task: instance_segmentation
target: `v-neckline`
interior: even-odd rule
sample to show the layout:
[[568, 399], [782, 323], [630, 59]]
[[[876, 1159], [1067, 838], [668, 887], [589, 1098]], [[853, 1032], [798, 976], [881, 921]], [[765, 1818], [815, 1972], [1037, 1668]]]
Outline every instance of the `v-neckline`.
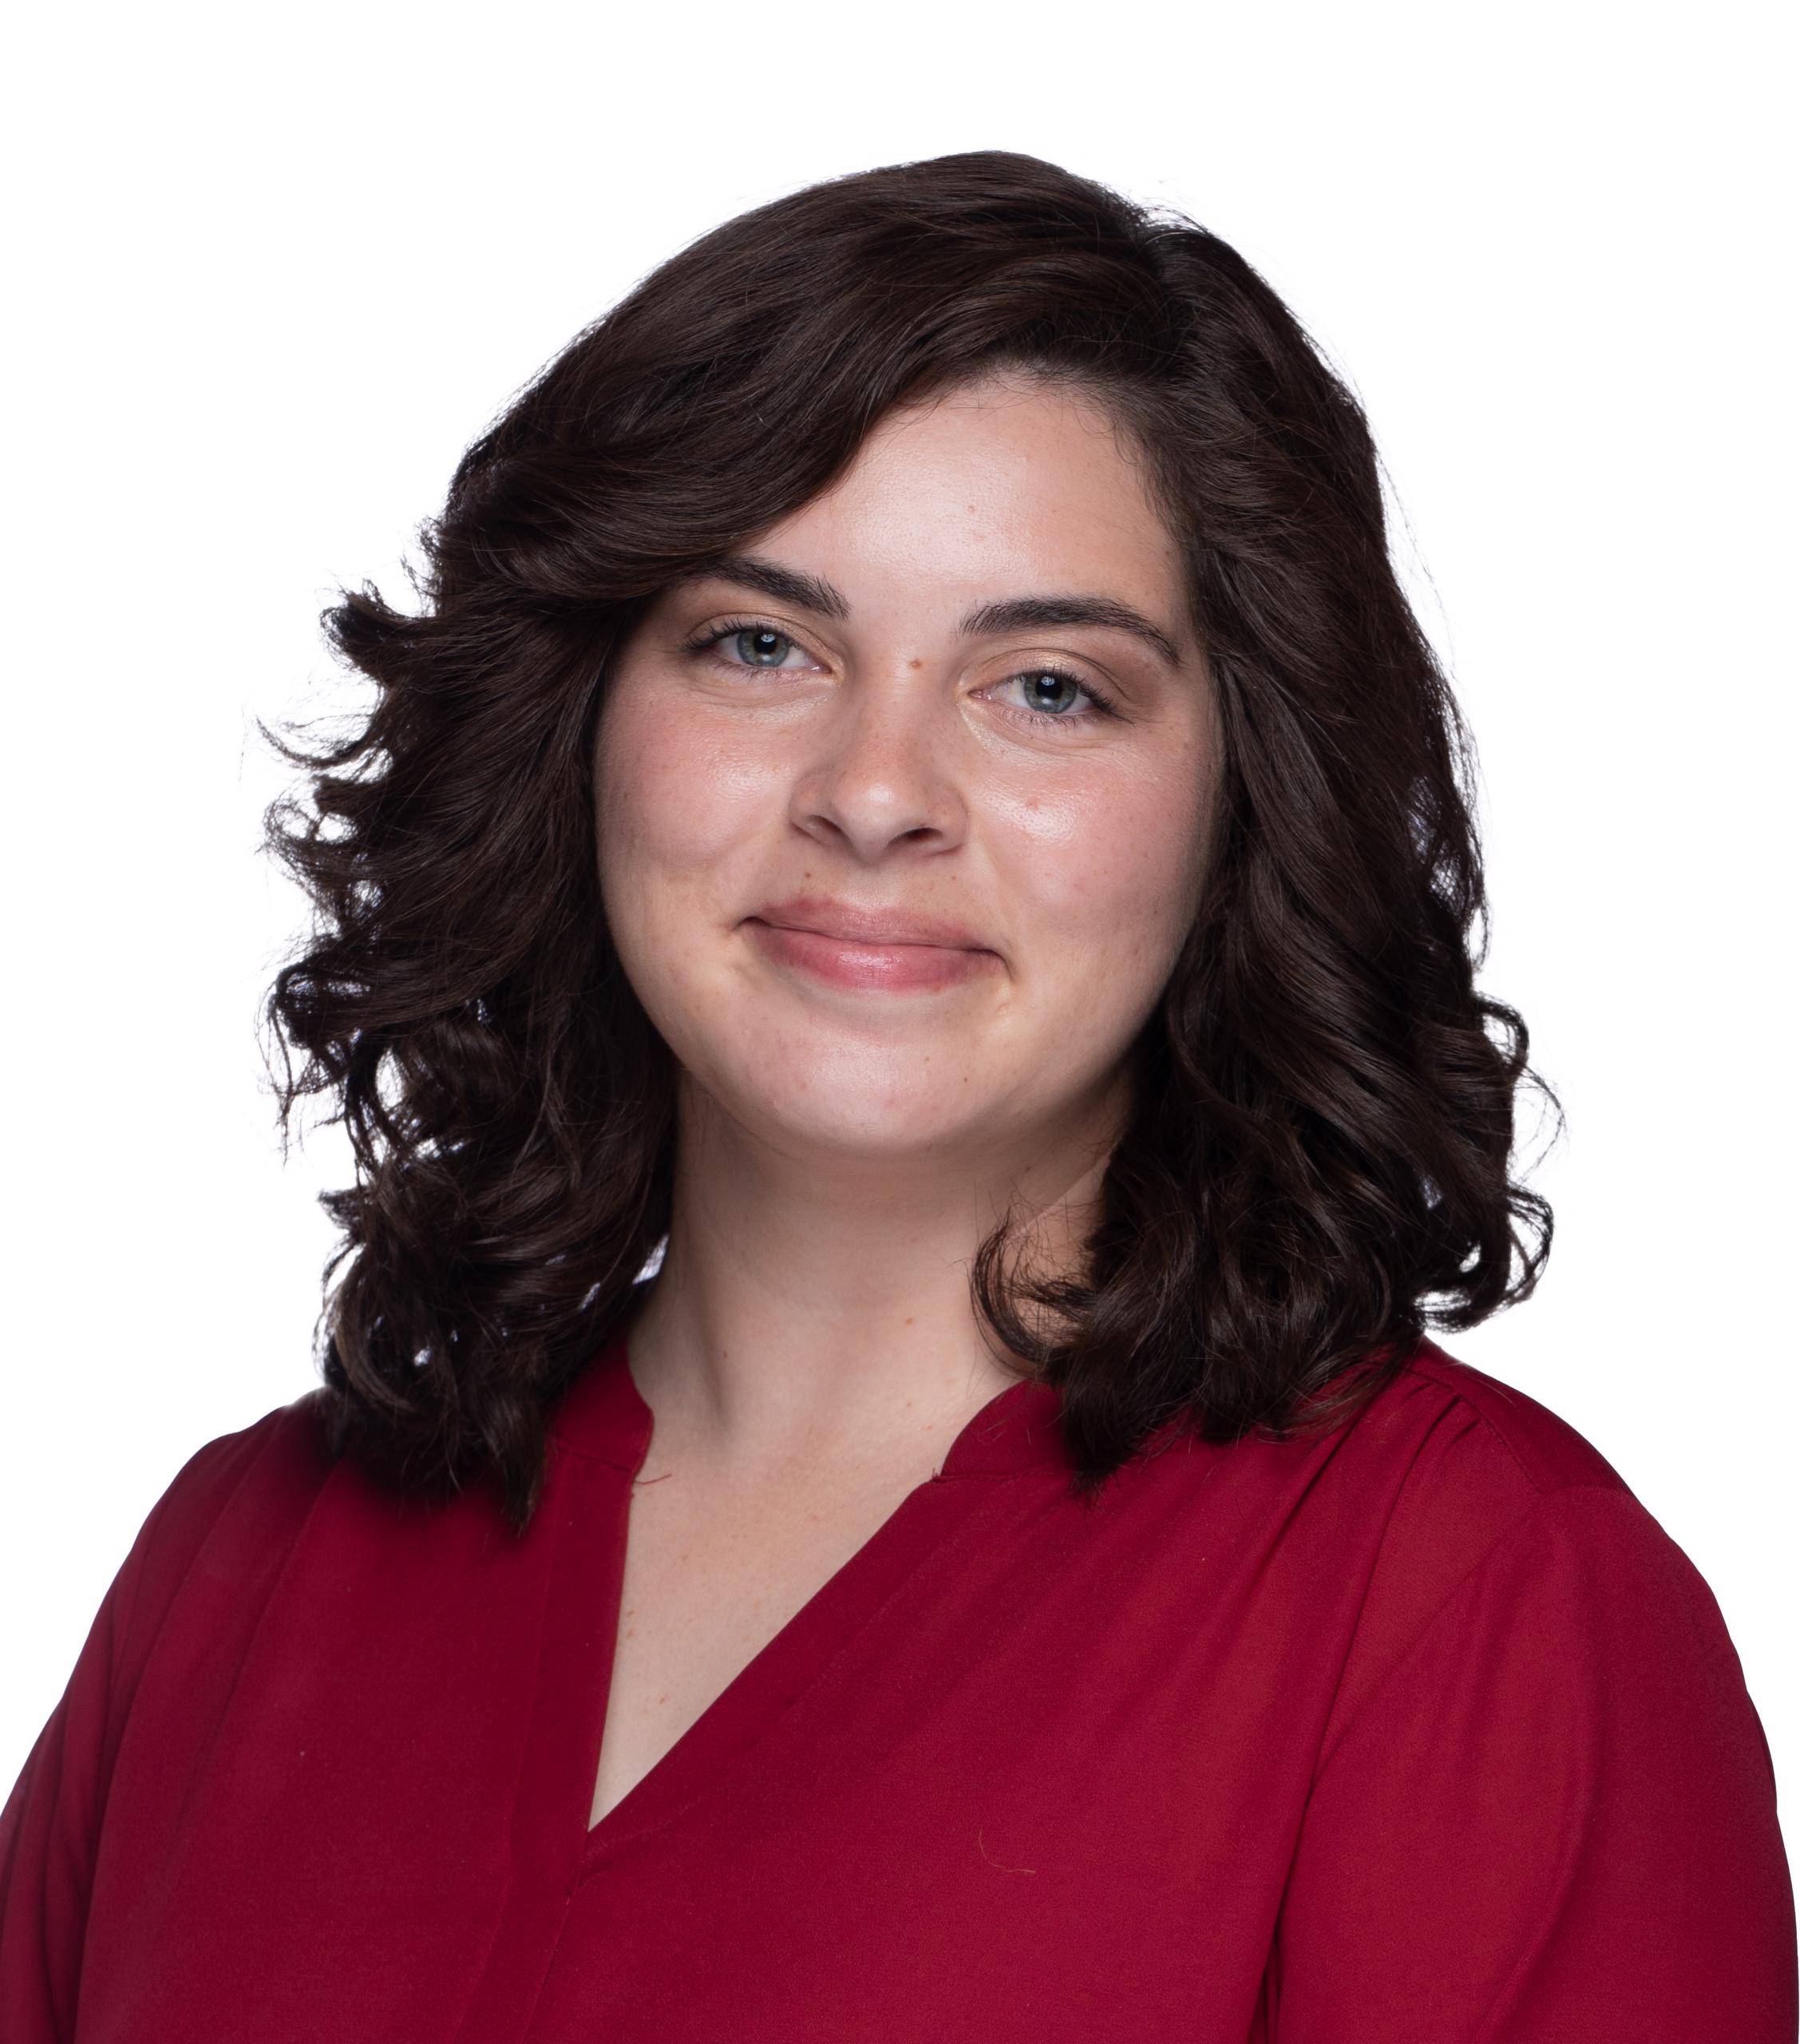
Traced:
[[[630, 1372], [627, 1333], [620, 1330], [592, 1360], [557, 1412], [552, 1439], [563, 1450], [606, 1465], [617, 1491], [601, 1519], [611, 1526], [603, 1583], [588, 1579], [586, 1592], [595, 1600], [593, 1641], [580, 1674], [590, 1686], [588, 1705], [573, 1713], [585, 1733], [580, 1865], [584, 1872], [621, 1844], [653, 1830], [736, 1773], [734, 1763], [804, 1695], [959, 1519], [957, 1512], [941, 1511], [969, 1480], [1014, 1476], [1033, 1468], [1070, 1466], [1058, 1421], [1060, 1397], [1046, 1386], [1024, 1378], [999, 1390], [963, 1425], [936, 1471], [904, 1495], [890, 1514], [722, 1688], [660, 1757], [596, 1823], [588, 1824], [615, 1670], [633, 1483], [648, 1458], [655, 1418]], [[941, 1509], [938, 1534], [910, 1542], [901, 1536], [936, 1505]]]

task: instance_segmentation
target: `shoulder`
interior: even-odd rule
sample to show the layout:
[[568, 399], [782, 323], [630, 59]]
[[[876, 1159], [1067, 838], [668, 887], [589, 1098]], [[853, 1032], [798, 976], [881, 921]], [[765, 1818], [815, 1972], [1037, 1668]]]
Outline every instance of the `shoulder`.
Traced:
[[1650, 1519], [1623, 1477], [1596, 1445], [1550, 1408], [1516, 1388], [1454, 1357], [1430, 1340], [1422, 1340], [1395, 1379], [1371, 1400], [1349, 1432], [1345, 1454], [1391, 1506], [1385, 1533], [1391, 1547], [1412, 1550], [1417, 1563], [1429, 1552], [1450, 1569], [1477, 1559], [1494, 1542], [1529, 1519], [1554, 1516], [1558, 1502], [1597, 1494], [1627, 1513]]
[[119, 1572], [108, 1599], [113, 1660], [123, 1670], [141, 1659], [184, 1586], [197, 1568], [235, 1575], [253, 1555], [262, 1562], [291, 1546], [332, 1472], [319, 1390], [269, 1412], [247, 1426], [208, 1440], [189, 1456], [152, 1507]]
[[1431, 1548], [1450, 1559], [1474, 1557], [1516, 1524], [1573, 1493], [1596, 1493], [1643, 1512], [1628, 1483], [1597, 1446], [1550, 1408], [1523, 1392], [1454, 1357], [1429, 1339], [1418, 1341], [1399, 1372], [1357, 1412], [1331, 1450], [1345, 1464], [1343, 1477], [1385, 1514], [1389, 1541]]
[[1354, 1571], [1347, 1653], [1329, 1668], [1300, 1829], [1282, 1900], [1276, 1959], [1284, 2036], [1387, 2038], [1428, 2006], [1442, 2035], [1792, 2038], [1793, 1908], [1769, 1746], [1716, 1602], [1698, 1571], [1595, 1445], [1542, 1403], [1426, 1345], [1345, 1428], [1338, 1463], [1346, 1507], [1325, 1515], [1325, 1533], [1365, 1503], [1373, 1556], [1317, 1540], [1328, 1579]]
[[1347, 1428], [1342, 1446], [1355, 1487], [1375, 1501], [1379, 1522], [1334, 1721], [1340, 1729], [1424, 1640], [1478, 1626], [1503, 1583], [1515, 1617], [1566, 1633], [1604, 1602], [1620, 1613], [1667, 1606], [1672, 1590], [1726, 1646], [1710, 1593], [1687, 1559], [1596, 1444], [1544, 1403], [1425, 1342]]
[[[0, 1816], [0, 1892], [20, 1880], [45, 1889], [53, 1866], [61, 1894], [85, 1893], [119, 1753], [145, 1684], [172, 1634], [184, 1632], [180, 1614], [198, 1605], [212, 1612], [250, 1614], [255, 1599], [244, 1590], [253, 1577], [279, 1574], [331, 1471], [317, 1392], [201, 1445], [181, 1465], [150, 1510], [101, 1602], [61, 1699], [39, 1735]], [[217, 1623], [200, 1627], [196, 1666], [220, 1662], [211, 1647], [227, 1634]], [[187, 1678], [175, 1686], [179, 1710], [192, 1718], [194, 1686]], [[0, 1998], [8, 1986], [0, 1963]]]
[[1624, 1480], [1596, 1447], [1559, 1415], [1530, 1396], [1455, 1358], [1427, 1338], [1418, 1342], [1403, 1373], [1428, 1403], [1440, 1404], [1465, 1421], [1491, 1451], [1504, 1455], [1517, 1469], [1523, 1495], [1588, 1487], [1628, 1492]]

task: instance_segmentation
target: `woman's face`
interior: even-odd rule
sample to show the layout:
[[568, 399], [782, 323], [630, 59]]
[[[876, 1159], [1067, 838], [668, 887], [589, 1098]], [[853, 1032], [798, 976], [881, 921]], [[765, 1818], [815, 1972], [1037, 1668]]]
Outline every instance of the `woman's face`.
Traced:
[[619, 652], [600, 723], [595, 766], [601, 884], [610, 928], [631, 984], [692, 1083], [742, 1127], [789, 1154], [992, 1163], [1036, 1143], [1094, 1129], [1118, 1108], [1127, 1051], [1165, 986], [1197, 905], [1220, 752], [1209, 682], [1189, 621], [1179, 555], [1107, 413], [1066, 386], [995, 377], [880, 422], [841, 481], [705, 577], [665, 591]]

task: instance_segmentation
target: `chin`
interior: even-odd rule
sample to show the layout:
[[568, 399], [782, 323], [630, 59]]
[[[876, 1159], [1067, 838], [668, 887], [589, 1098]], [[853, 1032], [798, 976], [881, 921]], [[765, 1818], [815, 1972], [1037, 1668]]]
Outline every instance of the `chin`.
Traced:
[[734, 1119], [784, 1151], [801, 1147], [841, 1160], [896, 1161], [967, 1149], [974, 1155], [990, 1153], [1000, 1130], [1000, 1106], [969, 1072], [967, 1060], [948, 1045], [900, 1045], [876, 1055], [864, 1043], [833, 1056], [825, 1046], [815, 1046], [810, 1057], [781, 1056], [715, 1076], [710, 1089]]
[[800, 1144], [846, 1163], [862, 1160], [895, 1164], [910, 1158], [942, 1159], [945, 1155], [966, 1151], [972, 1156], [991, 1153], [994, 1143], [991, 1123], [971, 1115], [965, 1102], [834, 1100], [811, 1096], [800, 1100], [765, 1102], [762, 1111], [779, 1127], [787, 1145]]

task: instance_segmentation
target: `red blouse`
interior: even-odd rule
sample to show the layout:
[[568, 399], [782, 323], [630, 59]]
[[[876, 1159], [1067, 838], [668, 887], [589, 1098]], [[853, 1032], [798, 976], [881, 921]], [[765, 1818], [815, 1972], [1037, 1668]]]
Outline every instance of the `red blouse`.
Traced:
[[1797, 2022], [1794, 1905], [1768, 1748], [1706, 1583], [1592, 1446], [1543, 1406], [1427, 1344], [1359, 1418], [1320, 1440], [1217, 1448], [1165, 1434], [1090, 1507], [1071, 1498], [1053, 1392], [1014, 1384], [966, 1426], [944, 1460], [595, 1829], [587, 1829], [616, 1622], [628, 1494], [652, 1424], [618, 1341], [596, 1357], [560, 1412], [542, 1508], [522, 1540], [506, 1531], [485, 1485], [436, 1509], [394, 1501], [323, 1452], [311, 1396], [200, 1449], [154, 1509], [101, 1607], [69, 1683], [0, 1819], [0, 2034], [7, 2042], [572, 2044], [1176, 2041], [1198, 2044], [1401, 2044], [1401, 2039], [1792, 2044]]

